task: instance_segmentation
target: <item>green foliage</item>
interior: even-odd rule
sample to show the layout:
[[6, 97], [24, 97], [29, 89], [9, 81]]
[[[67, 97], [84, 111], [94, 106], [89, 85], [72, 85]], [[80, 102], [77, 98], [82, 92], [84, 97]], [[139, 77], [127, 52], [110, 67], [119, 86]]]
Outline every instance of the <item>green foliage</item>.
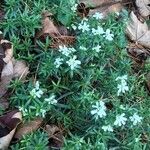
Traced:
[[18, 149], [27, 150], [47, 150], [49, 149], [47, 145], [48, 145], [48, 136], [45, 132], [41, 132], [39, 129], [38, 131], [34, 132], [23, 137], [23, 139], [21, 139], [21, 141], [15, 145], [11, 146], [11, 149], [14, 150], [20, 150]]

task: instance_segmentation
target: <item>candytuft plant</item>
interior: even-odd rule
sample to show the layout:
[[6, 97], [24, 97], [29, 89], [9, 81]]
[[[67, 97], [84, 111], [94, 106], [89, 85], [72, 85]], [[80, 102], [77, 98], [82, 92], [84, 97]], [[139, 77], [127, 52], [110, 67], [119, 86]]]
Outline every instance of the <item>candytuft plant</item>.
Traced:
[[[13, 94], [10, 100], [11, 104], [11, 108], [17, 108], [22, 112], [24, 121], [29, 121], [37, 117], [43, 118], [46, 123], [58, 124], [59, 126], [63, 126], [65, 134], [64, 145], [62, 149], [67, 150], [91, 150], [122, 149], [145, 150], [150, 148], [149, 138], [144, 138], [149, 136], [149, 126], [150, 122], [148, 118], [150, 112], [149, 107], [149, 98], [144, 83], [145, 79], [143, 73], [139, 75], [133, 73], [131, 60], [128, 56], [126, 49], [128, 42], [125, 34], [126, 24], [128, 20], [128, 13], [124, 10], [119, 13], [112, 13], [105, 17], [100, 11], [93, 14], [82, 18], [77, 15], [77, 2], [73, 0], [65, 1], [60, 0], [52, 1], [29, 1], [15, 0], [6, 2], [6, 16], [1, 28], [4, 30], [4, 34], [14, 43], [15, 55], [18, 59], [22, 58], [26, 60], [30, 63], [30, 79], [22, 84], [13, 81], [9, 89], [13, 89]], [[52, 47], [53, 37], [49, 37], [43, 42], [37, 39], [33, 42], [36, 30], [41, 29], [41, 17], [40, 13], [44, 10], [50, 10], [54, 15], [52, 19], [60, 25], [64, 25], [76, 39], [73, 44], [65, 44], [60, 42], [58, 46]], [[12, 146], [12, 149], [47, 149], [48, 140], [47, 135], [43, 132], [38, 131], [28, 135], [21, 140], [19, 144]]]

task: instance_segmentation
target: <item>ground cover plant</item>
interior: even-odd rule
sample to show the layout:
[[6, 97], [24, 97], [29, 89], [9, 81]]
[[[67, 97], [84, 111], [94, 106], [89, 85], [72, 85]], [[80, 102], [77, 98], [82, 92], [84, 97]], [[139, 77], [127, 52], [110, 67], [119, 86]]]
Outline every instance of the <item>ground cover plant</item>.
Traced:
[[[39, 0], [35, 1], [27, 0], [8, 0], [3, 2], [2, 6], [5, 13], [4, 19], [0, 22], [0, 28], [3, 33], [3, 38], [11, 41], [11, 51], [13, 48], [13, 57], [17, 60], [22, 60], [27, 62], [29, 68], [23, 63], [19, 69], [14, 69], [11, 81], [7, 84], [8, 90], [0, 99], [9, 99], [9, 107], [1, 106], [0, 115], [0, 149], [8, 149], [22, 149], [26, 150], [31, 149], [35, 149], [39, 150], [46, 149], [81, 150], [87, 149], [92, 150], [146, 150], [150, 149], [149, 131], [150, 130], [149, 107], [149, 67], [148, 50], [146, 51], [141, 45], [149, 47], [148, 42], [149, 32], [143, 41], [139, 32], [136, 33], [140, 38], [134, 38], [134, 33], [130, 28], [129, 24], [134, 25], [132, 18], [136, 19], [135, 14], [128, 9], [123, 8], [118, 12], [112, 10], [112, 6], [118, 9], [118, 4], [110, 4], [108, 11], [96, 11], [89, 14], [89, 9], [94, 10], [92, 5], [73, 0]], [[96, 1], [96, 5], [108, 4], [108, 2], [102, 2]], [[1, 44], [4, 49], [9, 50], [8, 46], [4, 45], [1, 39]], [[126, 36], [127, 30], [133, 44]], [[17, 71], [25, 67], [25, 69], [19, 74]], [[17, 109], [20, 113], [18, 117], [18, 112], [12, 111]], [[136, 47], [138, 42], [141, 44], [138, 48]], [[12, 112], [7, 114], [6, 110]], [[3, 142], [5, 137], [7, 142]], [[140, 30], [143, 28], [141, 24]], [[134, 45], [131, 49], [132, 44]]]

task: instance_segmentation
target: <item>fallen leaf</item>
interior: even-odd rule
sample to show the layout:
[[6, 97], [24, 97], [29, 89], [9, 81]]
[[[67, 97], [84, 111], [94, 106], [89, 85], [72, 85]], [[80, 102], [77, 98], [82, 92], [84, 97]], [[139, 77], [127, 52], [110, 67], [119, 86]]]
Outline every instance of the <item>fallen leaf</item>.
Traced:
[[12, 43], [7, 40], [3, 40], [3, 38], [0, 42], [5, 52], [5, 58], [3, 58], [4, 62], [7, 63], [12, 59], [13, 55], [13, 47]]
[[1, 43], [0, 45], [0, 80], [1, 78], [1, 74], [5, 63], [3, 59], [5, 56], [4, 48], [3, 47]]
[[45, 35], [45, 34], [50, 36], [51, 37], [59, 36], [60, 34], [57, 28], [54, 24], [52, 20], [52, 19], [49, 18], [53, 15], [51, 13], [47, 12], [43, 12], [42, 15], [42, 30], [41, 31], [37, 33], [36, 38], [40, 38], [41, 36]]
[[120, 3], [114, 3], [116, 4], [112, 4], [104, 7], [99, 7], [95, 9], [91, 9], [89, 15], [93, 15], [94, 13], [98, 12], [102, 13], [105, 18], [109, 13], [118, 12], [119, 12], [123, 9], [123, 5]]
[[21, 112], [20, 112], [16, 110], [13, 111], [8, 113], [7, 114], [0, 117], [0, 149], [5, 150], [7, 150], [9, 145], [16, 130], [17, 126], [21, 123], [22, 119], [22, 117]]
[[75, 41], [75, 37], [73, 36], [61, 36], [59, 37], [54, 37], [52, 40], [52, 44], [49, 46], [52, 48], [57, 48], [61, 45], [70, 45], [74, 43]]
[[85, 7], [87, 6], [83, 3], [79, 3], [81, 4], [78, 4], [77, 8], [77, 12], [79, 16], [83, 18], [87, 16], [89, 14], [90, 8], [89, 7]]
[[130, 57], [136, 62], [140, 64], [143, 64], [150, 55], [149, 51], [145, 49], [141, 46], [138, 46], [134, 44], [130, 44], [130, 45], [127, 49], [127, 51]]
[[14, 136], [15, 139], [20, 140], [22, 137], [23, 136], [37, 130], [37, 128], [38, 130], [41, 125], [42, 125], [43, 119], [41, 118], [36, 118], [35, 120], [22, 124], [19, 125], [16, 132]]
[[73, 43], [75, 38], [75, 37], [68, 35], [69, 33], [66, 28], [62, 26], [60, 27], [55, 26], [53, 22], [49, 17], [53, 15], [52, 14], [47, 12], [44, 12], [42, 16], [43, 16], [42, 23], [42, 31], [38, 32], [35, 38], [38, 39], [39, 39], [44, 42], [47, 37], [51, 37], [52, 38], [52, 42], [50, 46], [51, 47], [55, 48], [59, 47], [59, 44], [68, 45]]
[[0, 99], [0, 107], [4, 110], [6, 110], [9, 106], [9, 101], [10, 93], [7, 91]]
[[13, 77], [13, 65], [12, 61], [9, 61], [4, 67], [2, 71], [0, 85], [0, 97], [2, 97], [7, 91], [9, 85]]
[[131, 19], [128, 23], [126, 31], [126, 33], [131, 40], [144, 46], [150, 48], [150, 29], [149, 31], [148, 27], [146, 23], [141, 23], [133, 12], [132, 11], [130, 15]]
[[14, 78], [18, 78], [23, 79], [26, 77], [29, 72], [29, 68], [27, 66], [25, 61], [15, 61], [14, 63], [13, 76]]
[[50, 145], [51, 148], [61, 148], [63, 145], [63, 137], [62, 130], [58, 127], [55, 125], [46, 125], [45, 129], [49, 137]]
[[62, 26], [58, 26], [57, 28], [60, 34], [64, 36], [70, 35], [69, 34], [69, 33], [66, 27]]
[[14, 72], [13, 71], [13, 65], [12, 61], [10, 61], [4, 66], [1, 77], [4, 78], [2, 77], [8, 76], [12, 76]]
[[146, 17], [150, 15], [150, 0], [136, 0], [136, 4], [140, 13], [143, 17]]
[[[86, 4], [84, 5], [90, 6], [94, 8], [96, 7], [103, 6], [103, 7], [107, 5], [109, 5], [113, 3], [114, 3], [115, 0], [80, 0], [80, 2]], [[117, 1], [118, 0], [116, 0], [116, 1]]]

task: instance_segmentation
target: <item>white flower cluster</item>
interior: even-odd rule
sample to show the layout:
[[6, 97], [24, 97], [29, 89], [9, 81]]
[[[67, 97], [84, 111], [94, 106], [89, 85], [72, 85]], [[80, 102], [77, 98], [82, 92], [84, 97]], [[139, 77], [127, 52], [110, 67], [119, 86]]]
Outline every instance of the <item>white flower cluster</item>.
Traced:
[[[110, 32], [112, 31], [109, 29], [108, 28], [105, 32], [104, 29], [102, 27], [98, 26], [95, 30], [95, 28], [92, 28], [92, 34], [95, 35], [103, 35], [103, 38], [104, 36], [106, 40], [111, 41], [113, 40], [114, 36], [114, 34]], [[83, 21], [79, 24], [78, 29], [81, 30], [82, 32], [89, 31], [90, 31], [90, 27], [88, 23]], [[77, 29], [75, 25], [72, 25], [73, 30], [74, 29]]]
[[76, 51], [74, 48], [69, 48], [64, 45], [62, 47], [60, 44], [59, 48], [59, 52], [60, 52], [64, 55], [68, 57], [70, 54]]
[[101, 47], [102, 46], [98, 45], [97, 46], [92, 48], [93, 51], [100, 52], [101, 51]]
[[81, 61], [77, 60], [77, 56], [75, 54], [73, 57], [69, 59], [66, 63], [70, 66], [71, 70], [75, 70], [73, 69], [78, 68], [81, 63]]
[[[55, 95], [53, 93], [49, 98], [45, 98], [44, 101], [47, 102], [48, 105], [53, 105], [57, 104], [58, 101], [55, 99]], [[48, 110], [41, 108], [36, 112], [36, 116], [40, 116], [45, 117], [47, 111]], [[35, 107], [35, 109], [36, 109], [36, 108]]]
[[74, 4], [71, 8], [72, 11], [75, 12], [77, 11], [77, 8], [78, 4]]
[[129, 91], [129, 87], [127, 85], [127, 81], [126, 83], [127, 77], [127, 75], [123, 75], [125, 76], [120, 76], [116, 78], [116, 82], [117, 81], [119, 80], [120, 82], [117, 87], [118, 89], [117, 95], [119, 96], [121, 93], [126, 93], [124, 92]]
[[[91, 113], [91, 114], [95, 116], [93, 117], [97, 120], [99, 118], [105, 118], [107, 114], [106, 113], [106, 107], [104, 102], [103, 101], [99, 101], [94, 105], [92, 105], [93, 110], [92, 108]], [[124, 126], [126, 123], [128, 119], [127, 118], [125, 115], [125, 113], [121, 113], [123, 114], [119, 114], [117, 115], [115, 120], [113, 124], [115, 126]], [[134, 126], [138, 124], [139, 123], [141, 123], [141, 120], [144, 118], [140, 117], [137, 113], [134, 113], [132, 117], [131, 115], [129, 118], [131, 122], [132, 122]], [[106, 132], [106, 131], [110, 132], [113, 132], [113, 126], [111, 125], [104, 125], [103, 127], [102, 125], [102, 129]]]
[[34, 98], [41, 98], [42, 94], [43, 96], [43, 92], [39, 87], [39, 81], [37, 81], [35, 85], [35, 88], [31, 90], [33, 91], [30, 92], [30, 95]]
[[[81, 61], [79, 60], [77, 60], [77, 56], [75, 55], [71, 56], [69, 55], [73, 53], [77, 51], [73, 48], [69, 48], [64, 45], [65, 46], [59, 46], [59, 52], [60, 52], [67, 57], [69, 57], [71, 58], [67, 61], [66, 62], [72, 71], [73, 70], [77, 68], [78, 68], [81, 63]], [[63, 63], [64, 59], [59, 57], [57, 59], [56, 57], [54, 64], [56, 67], [57, 68], [59, 68]]]
[[105, 33], [103, 28], [99, 26], [96, 28], [98, 29], [92, 28], [92, 31], [93, 35], [103, 35]]
[[59, 68], [63, 63], [63, 59], [59, 57], [57, 59], [56, 57], [54, 64], [56, 67], [57, 68]]
[[104, 118], [106, 115], [106, 107], [104, 102], [102, 101], [98, 101], [98, 103], [97, 101], [95, 105], [92, 105], [93, 110], [91, 112], [92, 116], [93, 114], [96, 120], [99, 118]]
[[103, 38], [104, 36], [106, 40], [111, 41], [113, 40], [114, 36], [115, 35], [111, 33], [110, 29], [107, 29], [105, 32], [104, 29], [102, 27], [98, 26], [97, 29], [93, 28], [92, 27], [92, 31], [93, 35], [103, 35]]
[[87, 24], [86, 20], [82, 20], [80, 24], [79, 22], [78, 29], [82, 31], [82, 32], [89, 31], [90, 31], [90, 28], [88, 27], [90, 27], [88, 23]]
[[104, 15], [102, 13], [96, 12], [95, 13], [93, 16], [95, 19], [99, 20], [104, 18]]
[[[121, 113], [123, 114], [116, 116], [116, 121], [115, 119], [114, 125], [121, 126], [126, 124], [127, 120], [126, 116], [125, 118], [125, 113]], [[133, 116], [128, 117], [130, 118], [130, 119], [133, 124], [133, 125], [137, 125], [139, 122], [140, 124], [143, 118], [141, 117], [136, 113], [134, 113]]]
[[116, 119], [114, 123], [114, 125], [119, 126], [125, 125], [127, 120], [126, 116], [125, 118], [125, 113], [120, 114], [122, 115], [118, 115], [117, 114]]
[[106, 125], [108, 126], [102, 126], [102, 128], [105, 132], [109, 131], [107, 132], [113, 132], [113, 127], [110, 125]]
[[136, 124], [140, 123], [143, 118], [141, 117], [136, 113], [134, 113], [133, 116], [130, 117], [130, 119], [133, 123], [133, 125], [138, 125]]
[[55, 99], [55, 95], [53, 93], [49, 98], [45, 98], [44, 101], [49, 102], [47, 103], [53, 105], [57, 104], [57, 100]]
[[[89, 19], [85, 18], [77, 25], [73, 24], [71, 25], [72, 29], [76, 30], [77, 29], [84, 33], [85, 32], [87, 32], [91, 30], [93, 35], [103, 35], [103, 38], [104, 36], [106, 40], [111, 41], [113, 40], [114, 36], [114, 34], [110, 32], [112, 31], [109, 29], [108, 28], [105, 32], [104, 29], [100, 26], [99, 26], [96, 28], [94, 28], [90, 29], [90, 25], [88, 24], [88, 20]], [[93, 15], [93, 19], [94, 18], [98, 20], [103, 18], [104, 17], [102, 13], [97, 12]]]

